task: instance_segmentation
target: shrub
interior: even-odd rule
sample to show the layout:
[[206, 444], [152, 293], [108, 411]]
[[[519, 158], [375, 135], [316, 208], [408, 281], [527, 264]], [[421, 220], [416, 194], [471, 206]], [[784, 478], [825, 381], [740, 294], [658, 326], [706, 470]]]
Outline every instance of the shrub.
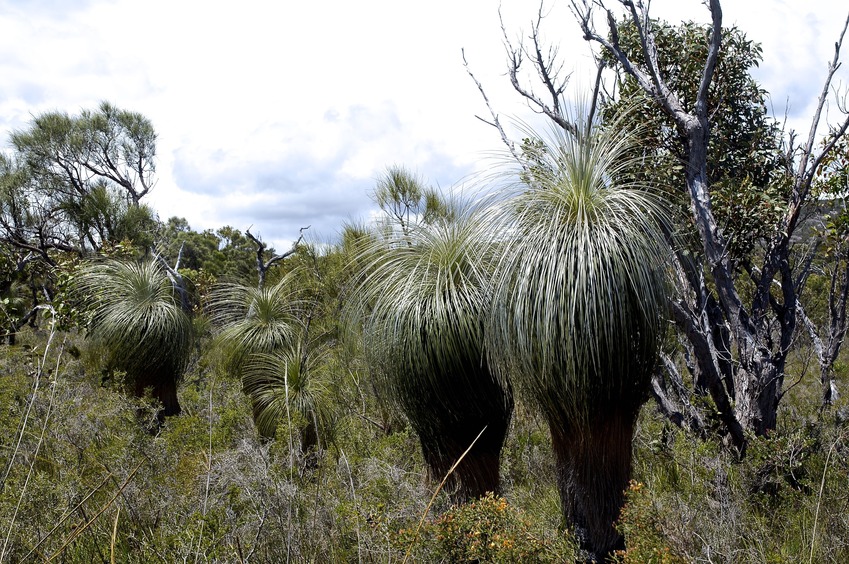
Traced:
[[576, 553], [576, 544], [571, 536], [543, 526], [512, 506], [502, 497], [490, 493], [468, 504], [453, 507], [435, 520], [425, 523], [416, 534], [416, 527], [399, 530], [395, 540], [401, 549], [406, 550], [412, 546], [416, 551], [417, 560], [433, 562], [461, 562], [466, 561], [500, 563], [529, 562], [559, 562], [574, 561]]

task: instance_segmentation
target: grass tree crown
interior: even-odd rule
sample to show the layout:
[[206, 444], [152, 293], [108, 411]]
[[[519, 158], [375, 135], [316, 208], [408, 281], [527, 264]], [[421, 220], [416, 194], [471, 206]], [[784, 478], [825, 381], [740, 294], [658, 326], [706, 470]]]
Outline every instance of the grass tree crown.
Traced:
[[192, 321], [181, 308], [172, 284], [163, 268], [156, 261], [129, 262], [106, 260], [90, 263], [82, 268], [77, 277], [75, 285], [86, 309], [91, 312], [90, 333], [107, 347], [111, 354], [130, 370], [141, 370], [156, 367], [171, 368], [181, 373], [187, 361], [192, 339]]
[[294, 346], [300, 338], [304, 330], [302, 314], [310, 306], [301, 297], [295, 282], [299, 273], [294, 270], [282, 276], [278, 282], [270, 286], [257, 287], [234, 283], [219, 284], [212, 292], [210, 303], [214, 324], [220, 328], [219, 339], [226, 346], [232, 369], [238, 372], [249, 355], [259, 353], [269, 353]]
[[434, 389], [446, 394], [458, 392], [457, 388], [466, 386], [461, 376], [450, 382], [440, 375], [465, 370], [468, 359], [473, 358], [479, 366], [483, 361], [483, 316], [489, 305], [486, 289], [489, 275], [486, 271], [482, 254], [486, 249], [480, 242], [474, 220], [466, 213], [457, 217], [439, 217], [427, 223], [414, 223], [402, 231], [385, 228], [377, 231], [361, 245], [359, 260], [363, 266], [356, 299], [363, 323], [369, 354], [390, 373], [398, 371], [398, 378], [389, 374], [386, 384], [395, 389], [388, 395], [395, 397], [407, 395], [401, 390], [412, 380], [401, 375], [413, 371], [425, 378]]
[[573, 418], [583, 411], [602, 408], [609, 399], [631, 397], [641, 404], [663, 331], [667, 297], [667, 221], [656, 193], [632, 181], [629, 172], [636, 164], [631, 135], [620, 130], [615, 122], [603, 126], [579, 123], [572, 134], [557, 130], [546, 138], [527, 130], [520, 170], [508, 173], [519, 180], [508, 187], [508, 197], [492, 209], [496, 239], [492, 245], [499, 255], [493, 287], [493, 306], [489, 331], [495, 363], [514, 376], [550, 416]]

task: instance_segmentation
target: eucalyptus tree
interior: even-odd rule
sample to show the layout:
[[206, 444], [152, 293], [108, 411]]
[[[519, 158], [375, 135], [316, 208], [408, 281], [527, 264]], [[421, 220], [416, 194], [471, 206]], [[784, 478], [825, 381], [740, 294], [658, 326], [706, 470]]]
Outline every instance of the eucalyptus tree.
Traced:
[[137, 397], [143, 397], [148, 393], [163, 405], [158, 418], [179, 414], [181, 410], [177, 395], [177, 388], [192, 354], [193, 330], [192, 320], [183, 308], [170, 279], [157, 261], [150, 259], [140, 262], [126, 262], [108, 259], [87, 263], [74, 275], [73, 286], [80, 298], [83, 310], [89, 313], [88, 334], [106, 353], [108, 370], [125, 372], [127, 388]]
[[105, 102], [95, 111], [85, 110], [75, 117], [62, 112], [48, 112], [34, 117], [28, 128], [11, 133], [9, 152], [0, 155], [0, 245], [13, 259], [16, 276], [24, 279], [31, 291], [27, 312], [13, 323], [13, 331], [27, 319], [36, 322], [39, 304], [52, 301], [56, 268], [64, 256], [88, 257], [127, 239], [145, 250], [151, 247], [158, 222], [152, 209], [141, 202], [155, 184], [155, 132], [150, 121], [140, 114], [119, 109]]
[[71, 252], [86, 256], [107, 242], [118, 242], [124, 238], [141, 239], [155, 225], [154, 213], [140, 202], [155, 185], [156, 133], [150, 121], [140, 114], [119, 109], [104, 101], [96, 111], [84, 110], [78, 117], [62, 112], [48, 112], [35, 117], [28, 129], [13, 132], [10, 139], [13, 151], [10, 160], [14, 167], [4, 166], [1, 175], [14, 178], [14, 191], [7, 194], [9, 199], [0, 215], [0, 235], [10, 244], [35, 253], [42, 259], [52, 264], [51, 252]]
[[432, 477], [439, 481], [459, 461], [446, 483], [455, 500], [461, 501], [500, 489], [499, 472], [500, 454], [512, 415], [513, 401], [510, 385], [499, 380], [490, 369], [484, 345], [484, 324], [489, 305], [487, 286], [490, 274], [486, 245], [482, 245], [477, 225], [467, 209], [424, 217], [420, 214], [397, 214], [403, 223], [378, 226], [369, 236], [359, 237], [357, 262], [360, 272], [349, 299], [349, 312], [361, 321], [363, 344], [372, 373], [377, 376], [379, 393], [403, 411], [418, 436], [423, 456]]
[[631, 179], [635, 158], [632, 137], [613, 122], [603, 128], [575, 121], [574, 134], [555, 129], [548, 139], [527, 131], [519, 171], [508, 171], [509, 178], [519, 178], [500, 193], [490, 221], [498, 258], [493, 288], [488, 351], [501, 372], [544, 414], [550, 429], [556, 462], [557, 481], [565, 520], [573, 527], [589, 557], [600, 561], [623, 543], [614, 527], [630, 475], [634, 426], [640, 408], [646, 399], [666, 325], [668, 247], [665, 238], [667, 222], [657, 197]]

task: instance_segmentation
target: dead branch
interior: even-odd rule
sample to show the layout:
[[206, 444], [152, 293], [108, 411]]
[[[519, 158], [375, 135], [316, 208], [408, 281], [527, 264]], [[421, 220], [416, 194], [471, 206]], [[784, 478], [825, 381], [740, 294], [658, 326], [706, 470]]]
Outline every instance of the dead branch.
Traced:
[[259, 277], [258, 287], [263, 288], [267, 273], [272, 266], [280, 261], [285, 259], [297, 252], [299, 246], [303, 240], [304, 236], [304, 231], [310, 228], [309, 224], [308, 226], [300, 228], [298, 238], [292, 245], [288, 251], [272, 257], [266, 261], [264, 259], [265, 252], [267, 248], [266, 244], [259, 238], [255, 236], [250, 232], [250, 227], [246, 231], [246, 236], [257, 246], [256, 255], [257, 272]]
[[464, 49], [461, 49], [464, 67], [469, 75], [475, 83], [479, 90], [493, 119], [492, 123], [476, 115], [480, 120], [497, 129], [503, 142], [515, 160], [524, 167], [523, 161], [520, 157], [513, 141], [509, 139], [499, 119], [499, 117], [492, 107], [488, 97], [482, 85], [472, 72], [466, 59]]

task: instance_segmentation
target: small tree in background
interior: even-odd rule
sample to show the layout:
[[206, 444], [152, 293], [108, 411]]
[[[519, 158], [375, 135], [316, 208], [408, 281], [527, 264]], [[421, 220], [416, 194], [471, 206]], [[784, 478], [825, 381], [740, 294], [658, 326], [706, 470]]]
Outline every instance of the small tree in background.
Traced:
[[[279, 400], [288, 393], [287, 374], [298, 374], [291, 384], [303, 383], [307, 373], [305, 364], [308, 357], [301, 348], [307, 336], [307, 327], [302, 318], [306, 313], [307, 304], [302, 301], [295, 285], [298, 275], [297, 271], [290, 271], [272, 286], [255, 287], [239, 284], [220, 284], [212, 292], [210, 303], [214, 323], [221, 328], [218, 337], [226, 348], [227, 365], [230, 373], [241, 380], [245, 393], [251, 398], [254, 414], [254, 420], [261, 435], [267, 438], [273, 438], [277, 425], [282, 421]], [[287, 367], [277, 371], [278, 361]]]
[[322, 348], [298, 342], [291, 346], [279, 349], [269, 354], [254, 354], [247, 358], [241, 370], [243, 389], [251, 400], [255, 425], [262, 437], [273, 438], [280, 423], [296, 424], [300, 435], [301, 447], [304, 452], [322, 445], [321, 436], [330, 415], [327, 411], [326, 395], [319, 373], [322, 357]]

